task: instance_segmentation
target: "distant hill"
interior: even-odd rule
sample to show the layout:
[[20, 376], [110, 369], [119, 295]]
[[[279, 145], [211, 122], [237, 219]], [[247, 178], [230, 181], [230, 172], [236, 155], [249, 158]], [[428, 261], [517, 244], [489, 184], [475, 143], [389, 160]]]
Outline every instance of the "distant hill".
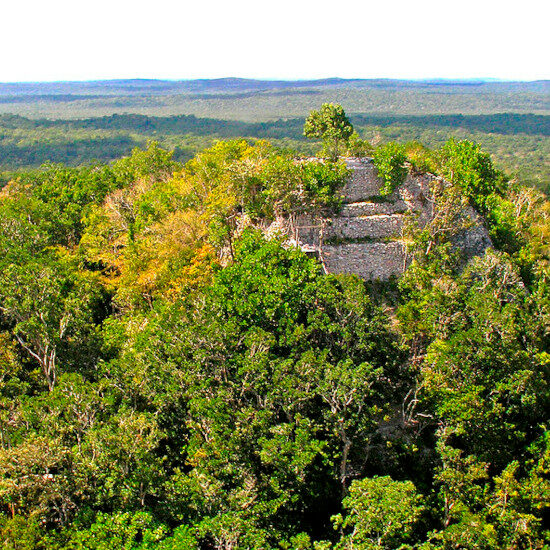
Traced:
[[427, 90], [442, 91], [447, 89], [455, 93], [464, 90], [473, 90], [487, 92], [527, 92], [550, 93], [550, 81], [517, 82], [513, 81], [469, 80], [405, 80], [383, 79], [353, 79], [331, 78], [312, 80], [261, 80], [238, 78], [219, 78], [213, 79], [179, 80], [132, 79], [74, 82], [46, 82], [0, 83], [0, 102], [3, 96], [38, 96], [42, 99], [48, 96], [64, 95], [77, 97], [82, 94], [87, 95], [152, 94], [191, 93], [195, 92], [230, 93], [248, 91], [262, 92], [273, 90], [288, 90], [305, 88], [350, 87], [365, 89], [394, 90]]

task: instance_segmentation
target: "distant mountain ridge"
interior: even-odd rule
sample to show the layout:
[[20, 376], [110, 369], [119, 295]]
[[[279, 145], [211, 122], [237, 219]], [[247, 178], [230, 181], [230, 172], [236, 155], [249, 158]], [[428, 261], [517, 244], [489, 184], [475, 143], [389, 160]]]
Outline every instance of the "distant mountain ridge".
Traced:
[[317, 88], [336, 87], [369, 88], [387, 90], [404, 89], [431, 89], [438, 90], [447, 88], [454, 89], [467, 88], [485, 89], [489, 91], [530, 91], [550, 93], [550, 80], [543, 80], [527, 82], [519, 81], [499, 81], [479, 79], [454, 80], [436, 79], [415, 80], [393, 79], [347, 79], [335, 77], [311, 80], [261, 80], [231, 77], [225, 78], [185, 80], [124, 79], [85, 81], [0, 83], [0, 96], [78, 94], [150, 94], [208, 92], [215, 94], [220, 93], [251, 91], [260, 92], [279, 89]]

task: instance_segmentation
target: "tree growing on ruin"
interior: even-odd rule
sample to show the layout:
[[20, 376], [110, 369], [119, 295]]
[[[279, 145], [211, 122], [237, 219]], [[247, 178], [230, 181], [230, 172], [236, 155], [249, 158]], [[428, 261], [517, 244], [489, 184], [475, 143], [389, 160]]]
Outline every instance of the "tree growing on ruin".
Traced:
[[304, 136], [313, 139], [321, 139], [323, 142], [323, 154], [327, 156], [332, 160], [336, 160], [341, 152], [348, 144], [354, 130], [341, 105], [328, 103], [322, 105], [320, 110], [313, 110], [307, 118], [304, 127]]

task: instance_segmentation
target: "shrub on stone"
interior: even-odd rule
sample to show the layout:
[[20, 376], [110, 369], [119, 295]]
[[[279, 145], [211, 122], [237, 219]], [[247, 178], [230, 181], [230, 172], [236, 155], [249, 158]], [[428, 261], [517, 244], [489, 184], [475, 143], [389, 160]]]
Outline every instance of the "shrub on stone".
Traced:
[[404, 147], [394, 142], [390, 142], [377, 148], [374, 153], [373, 160], [379, 176], [383, 181], [383, 185], [380, 189], [380, 195], [385, 196], [392, 194], [396, 187], [404, 181], [407, 174], [407, 169], [405, 165], [406, 156]]

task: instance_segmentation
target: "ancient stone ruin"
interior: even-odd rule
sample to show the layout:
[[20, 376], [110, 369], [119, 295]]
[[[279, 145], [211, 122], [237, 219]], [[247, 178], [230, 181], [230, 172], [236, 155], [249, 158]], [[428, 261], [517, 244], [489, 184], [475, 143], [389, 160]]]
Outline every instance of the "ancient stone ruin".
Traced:
[[[377, 174], [371, 158], [358, 159], [352, 158], [345, 161], [351, 173], [342, 190], [343, 206], [337, 214], [324, 213], [317, 216], [301, 216], [286, 228], [291, 242], [301, 247], [306, 252], [319, 258], [328, 273], [353, 273], [367, 280], [386, 280], [392, 276], [402, 274], [411, 260], [404, 232], [407, 221], [414, 220], [420, 228], [432, 221], [436, 212], [436, 205], [432, 191], [434, 183], [444, 181], [430, 174], [409, 174], [404, 182], [389, 197], [383, 197], [379, 194], [382, 183]], [[468, 228], [458, 233], [454, 239], [467, 259], [481, 254], [492, 244], [481, 217], [468, 205], [465, 212], [470, 221]]]

